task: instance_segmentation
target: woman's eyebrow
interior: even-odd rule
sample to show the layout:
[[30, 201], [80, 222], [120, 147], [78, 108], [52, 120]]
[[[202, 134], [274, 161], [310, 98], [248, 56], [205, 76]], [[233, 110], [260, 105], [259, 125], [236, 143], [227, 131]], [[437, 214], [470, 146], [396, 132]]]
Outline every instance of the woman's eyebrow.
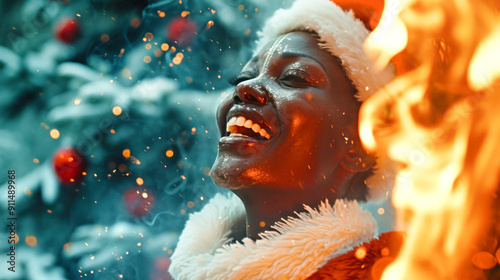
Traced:
[[318, 64], [319, 64], [324, 72], [326, 72], [326, 70], [321, 62], [316, 58], [305, 53], [289, 51], [287, 51], [280, 54], [280, 58], [284, 58], [301, 57], [305, 57], [313, 60]]

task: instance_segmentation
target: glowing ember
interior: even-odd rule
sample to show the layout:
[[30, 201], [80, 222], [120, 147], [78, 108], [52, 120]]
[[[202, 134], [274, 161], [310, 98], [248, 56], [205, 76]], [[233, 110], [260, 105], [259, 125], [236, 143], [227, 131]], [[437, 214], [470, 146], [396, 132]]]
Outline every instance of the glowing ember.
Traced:
[[138, 185], [143, 185], [144, 182], [142, 178], [138, 178], [137, 177], [136, 182]]
[[214, 21], [211, 20], [207, 22], [206, 29], [210, 29], [214, 24]]

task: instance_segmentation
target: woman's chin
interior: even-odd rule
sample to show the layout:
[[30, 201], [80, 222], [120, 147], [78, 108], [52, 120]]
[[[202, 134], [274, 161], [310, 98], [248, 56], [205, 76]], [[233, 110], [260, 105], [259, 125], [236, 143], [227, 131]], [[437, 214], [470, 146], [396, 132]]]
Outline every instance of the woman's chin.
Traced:
[[217, 158], [213, 165], [211, 170], [210, 175], [213, 181], [217, 186], [231, 190], [236, 190], [251, 186], [257, 184], [259, 178], [251, 175], [251, 171], [248, 170], [253, 170], [251, 167], [245, 166], [245, 163], [235, 158], [223, 158], [217, 157]]

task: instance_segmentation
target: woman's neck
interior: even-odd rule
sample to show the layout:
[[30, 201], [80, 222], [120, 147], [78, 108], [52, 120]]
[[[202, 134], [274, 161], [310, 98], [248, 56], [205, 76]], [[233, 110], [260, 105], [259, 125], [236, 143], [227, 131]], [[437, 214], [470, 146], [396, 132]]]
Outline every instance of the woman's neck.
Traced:
[[333, 203], [339, 197], [343, 197], [342, 188], [333, 187], [330, 183], [330, 187], [315, 188], [314, 191], [309, 188], [289, 190], [274, 190], [269, 188], [269, 186], [264, 187], [256, 186], [255, 185], [250, 187], [233, 191], [242, 201], [246, 210], [246, 228], [247, 236], [253, 240], [259, 239], [259, 234], [267, 230], [272, 230], [271, 226], [280, 220], [285, 219], [291, 216], [296, 217], [295, 213], [304, 212], [304, 205], [308, 205], [314, 207], [318, 205], [327, 198]]

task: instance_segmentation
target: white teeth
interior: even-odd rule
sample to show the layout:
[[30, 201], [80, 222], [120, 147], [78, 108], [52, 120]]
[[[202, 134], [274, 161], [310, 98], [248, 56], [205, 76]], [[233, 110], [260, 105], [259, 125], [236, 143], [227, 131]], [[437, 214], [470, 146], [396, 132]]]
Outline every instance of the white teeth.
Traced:
[[226, 131], [231, 132], [230, 128], [234, 126], [236, 122], [237, 117], [236, 119], [236, 117], [232, 117], [228, 122], [226, 126]]
[[229, 126], [231, 126], [235, 124], [236, 122], [237, 117], [236, 119], [236, 117], [232, 117], [227, 124]]
[[245, 121], [244, 126], [244, 127], [249, 128], [251, 127], [253, 123], [252, 120], [249, 119]]
[[237, 126], [243, 126], [245, 122], [246, 119], [244, 119], [246, 118], [241, 116], [237, 118], [236, 123]]
[[237, 126], [241, 127], [250, 128], [256, 133], [259, 133], [261, 136], [267, 138], [265, 139], [270, 139], [270, 135], [269, 134], [265, 129], [260, 127], [261, 126], [253, 122], [253, 121], [242, 116], [238, 116], [238, 117], [235, 116], [230, 119], [227, 123], [226, 127], [226, 131], [231, 132], [230, 136], [232, 136], [249, 137], [246, 135], [244, 135], [240, 133], [237, 133]]

